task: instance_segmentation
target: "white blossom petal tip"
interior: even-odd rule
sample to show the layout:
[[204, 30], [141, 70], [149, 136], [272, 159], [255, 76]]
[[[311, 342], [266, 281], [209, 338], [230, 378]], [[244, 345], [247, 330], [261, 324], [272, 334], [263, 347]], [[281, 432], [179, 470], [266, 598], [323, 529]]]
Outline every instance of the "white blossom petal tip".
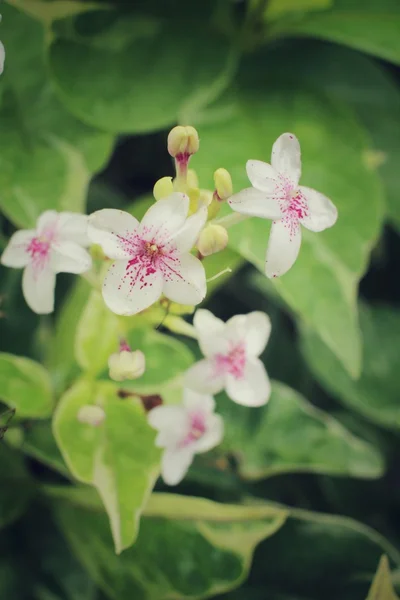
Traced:
[[186, 386], [201, 393], [217, 393], [224, 388], [229, 397], [237, 403], [249, 406], [259, 406], [266, 403], [270, 394], [270, 383], [263, 364], [258, 358], [266, 346], [270, 335], [271, 325], [268, 315], [259, 311], [255, 311], [247, 315], [237, 315], [225, 323], [215, 317], [208, 310], [200, 309], [195, 313], [194, 324], [198, 336], [199, 344], [205, 358], [189, 368], [185, 375], [184, 381]]
[[164, 449], [161, 468], [161, 473], [164, 480], [168, 485], [176, 485], [183, 479], [194, 458], [195, 454], [206, 452], [220, 443], [223, 437], [223, 423], [222, 418], [214, 413], [215, 404], [212, 397], [185, 389], [183, 396], [183, 401], [180, 405], [160, 406], [153, 409], [149, 412], [148, 421], [151, 426], [158, 431], [156, 445]]

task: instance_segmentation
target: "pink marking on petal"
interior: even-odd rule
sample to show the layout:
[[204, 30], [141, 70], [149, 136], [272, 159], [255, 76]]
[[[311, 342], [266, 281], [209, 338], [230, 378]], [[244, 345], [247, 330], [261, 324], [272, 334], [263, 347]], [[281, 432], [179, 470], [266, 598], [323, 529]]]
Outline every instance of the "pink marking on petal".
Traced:
[[182, 447], [186, 447], [196, 441], [200, 439], [206, 432], [205, 414], [199, 411], [189, 414], [189, 430], [187, 434], [178, 446]]
[[53, 225], [42, 232], [40, 236], [33, 237], [26, 248], [26, 252], [31, 256], [32, 264], [35, 271], [43, 269], [46, 265], [49, 259], [51, 247], [53, 241], [56, 233], [56, 222]]
[[304, 195], [299, 189], [295, 189], [291, 181], [282, 175], [280, 175], [277, 181], [275, 190], [276, 198], [279, 203], [280, 208], [282, 212], [282, 222], [289, 230], [290, 241], [294, 238], [297, 233], [300, 220], [309, 215], [309, 210], [308, 203]]
[[215, 364], [216, 374], [220, 375], [228, 373], [233, 375], [236, 379], [240, 379], [243, 377], [246, 364], [246, 349], [244, 341], [236, 344], [232, 344], [227, 354], [216, 354], [214, 358]]

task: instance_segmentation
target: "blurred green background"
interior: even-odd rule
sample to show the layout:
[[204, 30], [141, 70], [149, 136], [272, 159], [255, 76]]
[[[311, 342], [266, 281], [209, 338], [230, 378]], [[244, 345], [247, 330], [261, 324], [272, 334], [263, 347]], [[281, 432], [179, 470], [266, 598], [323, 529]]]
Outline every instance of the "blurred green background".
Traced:
[[[15, 600], [167, 600], [218, 598], [229, 600], [366, 600], [395, 600], [385, 563], [373, 592], [367, 595], [381, 555], [388, 555], [394, 586], [400, 590], [400, 237], [400, 0], [121, 0], [92, 2], [69, 0], [4, 0], [0, 36], [6, 50], [5, 70], [0, 80], [0, 250], [16, 228], [29, 228], [44, 209], [90, 212], [104, 207], [125, 209], [140, 217], [150, 202], [154, 181], [174, 172], [166, 147], [167, 131], [177, 123], [194, 125], [200, 134], [200, 151], [191, 161], [203, 188], [212, 189], [213, 170], [223, 166], [231, 172], [235, 192], [248, 185], [244, 165], [251, 158], [269, 161], [272, 142], [284, 131], [293, 131], [302, 143], [303, 182], [329, 196], [340, 211], [336, 227], [319, 234], [305, 232], [300, 256], [290, 273], [272, 283], [262, 274], [269, 223], [253, 218], [229, 230], [229, 248], [205, 260], [208, 277], [230, 266], [233, 272], [214, 281], [204, 305], [221, 318], [260, 309], [270, 314], [273, 334], [262, 358], [274, 383], [270, 404], [258, 410], [237, 406], [220, 393], [216, 404], [226, 423], [225, 440], [212, 454], [197, 458], [185, 481], [173, 491], [158, 483], [142, 515], [138, 540], [136, 523], [119, 524], [131, 547], [116, 556], [106, 515], [88, 477], [80, 462], [87, 451], [78, 428], [58, 414], [51, 426], [54, 405], [66, 391], [77, 405], [103, 390], [107, 358], [114, 346], [114, 317], [98, 304], [86, 283], [64, 274], [58, 278], [55, 315], [38, 318], [23, 303], [19, 272], [0, 267], [0, 398], [4, 404], [1, 426], [8, 424], [7, 406], [18, 407], [0, 444], [0, 599]], [[182, 334], [186, 324], [169, 319], [156, 333], [145, 328], [160, 325], [160, 312], [136, 322], [131, 338], [151, 359], [142, 390], [173, 397], [177, 393], [176, 378], [199, 355], [196, 343]], [[118, 503], [139, 517], [146, 496], [135, 479], [153, 472], [152, 440], [139, 451], [134, 428], [122, 430], [125, 415], [122, 408], [109, 440]], [[81, 373], [98, 378], [89, 391], [70, 387]], [[9, 354], [27, 357], [35, 362], [21, 363]]]

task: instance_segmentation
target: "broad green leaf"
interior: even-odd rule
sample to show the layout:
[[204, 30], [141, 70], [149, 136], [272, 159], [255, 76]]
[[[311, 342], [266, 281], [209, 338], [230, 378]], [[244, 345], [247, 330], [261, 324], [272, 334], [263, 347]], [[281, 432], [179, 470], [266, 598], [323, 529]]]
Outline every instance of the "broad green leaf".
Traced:
[[170, 598], [209, 598], [235, 587], [243, 580], [248, 572], [255, 547], [262, 540], [273, 535], [285, 522], [286, 510], [270, 506], [252, 507], [217, 504], [208, 500], [165, 494], [155, 494], [150, 499], [146, 509], [147, 517], [142, 519], [140, 534], [136, 544], [117, 558], [114, 554], [106, 521], [102, 514], [62, 502], [53, 502], [56, 517], [65, 536], [74, 551], [91, 576], [110, 598], [117, 600], [166, 600]]
[[359, 380], [355, 381], [350, 378], [338, 360], [326, 346], [319, 340], [317, 336], [307, 329], [301, 330], [301, 347], [310, 367], [317, 378], [337, 399], [373, 422], [391, 429], [400, 429], [400, 407], [398, 393], [398, 378], [400, 366], [400, 358], [398, 350], [400, 339], [400, 313], [390, 308], [368, 308], [364, 306], [360, 312], [364, 346], [363, 370]]
[[39, 214], [48, 208], [84, 212], [87, 187], [91, 174], [101, 168], [110, 153], [113, 140], [111, 136], [85, 126], [69, 115], [58, 101], [48, 80], [44, 58], [44, 29], [39, 23], [10, 6], [6, 5], [2, 8], [3, 21], [10, 25], [2, 30], [2, 40], [7, 50], [7, 59], [4, 73], [0, 81], [0, 95], [2, 99], [0, 114], [2, 164], [0, 171], [0, 208], [17, 226], [32, 228]]
[[[369, 145], [363, 131], [343, 106], [321, 95], [303, 92], [301, 87], [292, 86], [289, 92], [273, 79], [264, 85], [267, 75], [260, 56], [249, 65], [240, 92], [226, 100], [224, 113], [209, 112], [209, 117], [215, 119], [207, 125], [207, 111], [203, 115], [203, 125], [199, 127], [202, 144], [201, 151], [194, 158], [194, 165], [200, 176], [210, 177], [215, 168], [222, 166], [231, 171], [235, 192], [249, 186], [245, 170], [246, 161], [251, 158], [269, 161], [272, 143], [283, 131], [293, 131], [299, 138], [302, 150], [303, 172], [301, 182], [326, 194], [338, 207], [339, 217], [335, 227], [320, 233], [312, 233], [303, 229], [303, 241], [299, 257], [292, 269], [273, 283], [283, 298], [301, 319], [313, 328], [341, 361], [352, 376], [359, 375], [361, 364], [361, 345], [356, 302], [358, 281], [366, 269], [370, 250], [380, 231], [383, 215], [383, 206], [381, 190], [377, 176], [366, 167], [362, 156]], [[269, 222], [258, 218], [251, 218], [229, 228], [230, 245], [263, 272], [268, 239]]]
[[308, 13], [310, 11], [317, 11], [329, 8], [333, 5], [333, 0], [270, 0], [267, 4], [264, 14], [267, 21], [271, 21], [286, 15], [290, 15], [293, 13]]
[[18, 417], [44, 418], [50, 415], [52, 411], [53, 403], [51, 384], [48, 372], [39, 364], [30, 359], [17, 356], [5, 353], [0, 353], [0, 400], [4, 402], [9, 406], [16, 409], [16, 413]]
[[240, 474], [247, 479], [254, 480], [287, 472], [312, 472], [336, 475], [375, 478], [381, 476], [384, 470], [383, 459], [377, 450], [371, 445], [354, 436], [335, 419], [310, 404], [299, 394], [292, 389], [278, 382], [273, 382], [271, 397], [267, 406], [259, 408], [249, 408], [237, 405], [223, 395], [218, 401], [218, 412], [224, 417], [225, 429], [223, 448], [234, 455], [238, 461]]
[[[118, 398], [116, 385], [106, 382], [93, 382], [81, 380], [62, 397], [55, 413], [53, 427], [55, 437], [64, 459], [74, 476], [82, 482], [92, 484], [98, 491], [106, 508], [109, 517], [115, 548], [117, 553], [130, 546], [136, 539], [140, 514], [157, 477], [159, 468], [160, 452], [154, 445], [155, 435], [154, 430], [148, 425], [146, 415], [138, 402], [128, 399], [122, 400]], [[77, 418], [80, 407], [93, 403], [101, 406], [105, 413], [105, 421], [99, 426], [93, 426], [79, 422]]]
[[33, 483], [25, 466], [22, 456], [13, 450], [0, 443], [0, 530], [20, 517], [27, 507], [32, 497], [33, 487]]
[[44, 421], [30, 424], [24, 431], [21, 431], [21, 440], [18, 449], [30, 457], [42, 463], [48, 467], [60, 473], [66, 477], [70, 476], [69, 472], [62, 457], [53, 435], [50, 421]]
[[[176, 122], [181, 114], [201, 108], [216, 98], [230, 76], [227, 42], [219, 35], [207, 30], [207, 23], [189, 20], [176, 22], [171, 12], [170, 18], [162, 21], [153, 17], [146, 17], [141, 14], [110, 15], [109, 33], [104, 30], [101, 36], [73, 36], [60, 32], [49, 48], [49, 57], [51, 70], [62, 99], [70, 111], [89, 124], [114, 133], [142, 133], [168, 127]], [[108, 34], [107, 43], [103, 40]]]
[[350, 518], [290, 508], [290, 514], [284, 526], [273, 536], [265, 540], [259, 547], [253, 564], [251, 581], [254, 586], [258, 586], [264, 590], [264, 598], [282, 598], [316, 600], [361, 599], [367, 596], [369, 584], [373, 578], [377, 563], [382, 553], [386, 553], [394, 564], [398, 566], [400, 559], [399, 552], [382, 536], [372, 529]]
[[47, 25], [50, 25], [53, 20], [64, 18], [101, 7], [105, 8], [104, 5], [98, 4], [94, 2], [82, 4], [79, 0], [57, 0], [50, 3], [48, 0], [6, 0], [7, 3], [17, 8], [26, 13], [30, 16], [41, 21]]
[[295, 20], [291, 19], [279, 21], [276, 25], [270, 27], [267, 34], [271, 38], [282, 35], [307, 36], [324, 39], [346, 45], [400, 65], [400, 19], [399, 6], [397, 0], [375, 0], [369, 3], [362, 0], [335, 0], [334, 5], [330, 10], [305, 14], [303, 18]]
[[380, 560], [377, 571], [367, 598], [367, 600], [399, 600], [399, 598], [395, 592], [392, 582], [390, 568], [388, 559], [386, 555], [383, 555]]
[[93, 375], [98, 373], [105, 369], [109, 356], [114, 352], [118, 351], [119, 343], [119, 336], [122, 332], [121, 320], [113, 313], [107, 307], [100, 292], [93, 290], [81, 315], [76, 332], [75, 343], [75, 353], [76, 359], [81, 368]]
[[139, 328], [132, 328], [128, 334], [127, 338], [132, 350], [140, 350], [145, 354], [146, 360], [146, 370], [143, 376], [139, 379], [132, 382], [127, 381], [123, 383], [123, 387], [141, 390], [149, 389], [156, 392], [162, 391], [166, 382], [176, 379], [179, 376], [193, 363], [194, 358], [190, 350], [184, 343], [169, 335], [162, 334], [154, 330]]

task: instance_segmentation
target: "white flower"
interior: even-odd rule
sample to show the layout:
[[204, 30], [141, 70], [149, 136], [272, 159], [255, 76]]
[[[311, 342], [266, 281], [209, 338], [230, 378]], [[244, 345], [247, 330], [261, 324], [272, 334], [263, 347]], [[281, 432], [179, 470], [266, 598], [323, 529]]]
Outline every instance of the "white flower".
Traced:
[[128, 213], [112, 209], [107, 209], [96, 212], [89, 217], [88, 233], [93, 243], [100, 244], [107, 256], [117, 261], [110, 268], [103, 283], [103, 296], [106, 304], [114, 313], [122, 315], [131, 315], [146, 309], [159, 299], [162, 293], [172, 301], [182, 304], [195, 305], [202, 301], [206, 294], [206, 278], [204, 268], [200, 261], [190, 253], [207, 218], [207, 210], [203, 206], [199, 211], [188, 218], [189, 200], [185, 194], [173, 193], [167, 198], [160, 200], [150, 207], [140, 223]]
[[214, 414], [215, 402], [212, 396], [199, 394], [191, 390], [185, 389], [182, 404], [156, 407], [148, 413], [148, 423], [159, 432], [156, 439], [156, 446], [165, 448], [162, 459], [161, 471], [164, 481], [169, 485], [176, 485], [182, 480], [193, 460], [195, 454], [206, 452], [218, 445], [223, 437], [223, 421], [221, 416]]
[[133, 380], [139, 378], [144, 374], [146, 366], [145, 355], [139, 350], [133, 351], [129, 350], [121, 350], [120, 352], [112, 354], [108, 359], [109, 373], [110, 378], [119, 382], [126, 380]]
[[195, 314], [193, 323], [198, 335], [199, 344], [205, 358], [189, 368], [185, 375], [185, 386], [203, 393], [217, 393], [225, 388], [227, 395], [236, 403], [248, 406], [259, 406], [265, 404], [269, 399], [271, 387], [264, 365], [258, 357], [264, 349], [268, 341], [271, 329], [269, 317], [264, 313], [256, 311], [246, 315], [236, 315], [225, 323], [216, 317], [208, 310], [198, 309]]
[[39, 314], [47, 314], [52, 312], [54, 308], [54, 292], [57, 273], [64, 272], [79, 274], [91, 269], [92, 261], [90, 255], [82, 246], [90, 245], [86, 233], [88, 216], [66, 212], [59, 213], [51, 210], [43, 213], [37, 221], [36, 230], [19, 230], [11, 238], [0, 259], [1, 264], [9, 267], [24, 268], [22, 283], [23, 294], [28, 305], [33, 311]]
[[232, 209], [240, 213], [273, 220], [270, 237], [267, 249], [265, 270], [268, 277], [276, 277], [284, 274], [292, 267], [298, 255], [301, 242], [301, 231], [300, 224], [312, 231], [318, 232], [334, 225], [337, 219], [337, 209], [327, 197], [310, 188], [298, 185], [301, 173], [301, 160], [299, 140], [292, 133], [284, 133], [275, 142], [272, 149], [271, 165], [257, 160], [249, 160], [246, 166], [247, 174], [253, 187], [245, 189], [231, 197], [228, 201]]
[[4, 46], [1, 41], [0, 44], [0, 74], [2, 74], [4, 69], [5, 55], [5, 50]]

